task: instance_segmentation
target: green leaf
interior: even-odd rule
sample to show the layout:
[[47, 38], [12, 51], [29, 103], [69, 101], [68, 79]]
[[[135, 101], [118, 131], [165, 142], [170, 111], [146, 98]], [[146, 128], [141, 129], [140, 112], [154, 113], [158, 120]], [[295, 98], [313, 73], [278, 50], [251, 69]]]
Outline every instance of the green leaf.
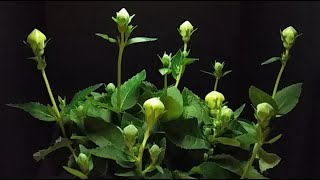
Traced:
[[108, 122], [112, 121], [111, 120], [111, 112], [107, 109], [102, 108], [94, 106], [90, 101], [87, 101], [85, 104], [87, 108], [87, 116], [93, 117], [96, 118], [100, 118], [105, 121]]
[[71, 174], [75, 176], [80, 178], [81, 179], [88, 179], [88, 177], [86, 175], [79, 171], [75, 169], [64, 166], [63, 167], [64, 169]]
[[60, 148], [70, 146], [72, 143], [69, 139], [60, 137], [55, 141], [54, 145], [46, 149], [39, 150], [39, 151], [33, 154], [33, 158], [37, 161], [39, 161], [45, 158], [45, 156], [46, 156], [52, 152]]
[[81, 101], [85, 100], [87, 95], [88, 97], [92, 92], [96, 90], [104, 84], [102, 83], [98, 83], [100, 84], [97, 84], [93, 86], [91, 86], [82, 90], [75, 94], [71, 101], [66, 107], [65, 109], [66, 113], [69, 113], [70, 110], [76, 108], [76, 105]]
[[209, 179], [226, 179], [229, 177], [230, 179], [230, 172], [219, 166], [216, 163], [212, 162], [204, 162], [198, 166], [194, 167], [190, 170], [190, 173], [194, 173], [201, 174], [204, 178]]
[[172, 179], [172, 175], [171, 171], [165, 168], [163, 168], [163, 173], [159, 172], [154, 175], [150, 177], [146, 177], [146, 179]]
[[298, 83], [287, 87], [276, 93], [275, 98], [275, 100], [276, 102], [279, 107], [279, 114], [284, 115], [291, 111], [296, 105], [298, 103], [302, 88], [302, 83]]
[[160, 99], [163, 103], [165, 107], [165, 112], [161, 117], [161, 121], [169, 121], [177, 119], [182, 115], [183, 111], [183, 99], [181, 94], [179, 90], [174, 86], [167, 88], [167, 95]]
[[201, 72], [214, 76], [216, 75], [213, 73], [202, 70], [200, 70]]
[[144, 70], [142, 71], [127, 81], [122, 85], [121, 86], [121, 90], [120, 94], [121, 98], [120, 103], [120, 108], [118, 107], [117, 102], [118, 89], [112, 94], [111, 101], [112, 106], [121, 110], [125, 110], [129, 109], [135, 105], [138, 102], [140, 93], [140, 84], [145, 80], [146, 76], [146, 71]]
[[248, 123], [244, 121], [238, 121], [245, 130], [250, 134], [251, 134], [255, 135], [256, 131], [255, 129], [255, 125], [252, 123]]
[[130, 45], [136, 43], [148, 42], [152, 41], [156, 41], [158, 39], [156, 38], [142, 37], [136, 37], [132, 38], [127, 41], [127, 45]]
[[196, 119], [180, 119], [178, 120], [171, 121], [163, 123], [162, 122], [163, 127], [162, 127], [166, 134], [166, 137], [174, 144], [179, 147], [186, 149], [210, 149], [210, 143], [203, 139], [202, 134], [198, 126], [198, 123]]
[[171, 67], [172, 73], [173, 78], [176, 79], [176, 78], [179, 73], [179, 72], [178, 68], [180, 67], [180, 63], [182, 59], [182, 54], [181, 49], [183, 48], [180, 48], [177, 52], [172, 58], [172, 63]]
[[253, 86], [252, 85], [249, 89], [249, 97], [251, 101], [255, 108], [258, 104], [266, 102], [271, 105], [274, 109], [276, 115], [278, 112], [278, 108], [277, 104], [273, 98], [268, 94], [261, 90]]
[[126, 152], [123, 149], [119, 148], [118, 147], [111, 144], [109, 144], [107, 145], [102, 147], [98, 147], [94, 149], [89, 149], [89, 152], [93, 155], [98, 156], [96, 157], [111, 159], [116, 161], [125, 162], [134, 162], [134, 159]]
[[56, 121], [54, 116], [49, 112], [48, 107], [41, 104], [37, 102], [29, 102], [31, 103], [17, 104], [7, 104], [7, 106], [18, 108], [23, 110], [29, 113], [34, 117], [40, 120], [45, 121], [51, 122], [52, 121]]
[[107, 40], [112, 43], [117, 43], [117, 40], [108, 36], [109, 35], [98, 33], [94, 34], [96, 35], [106, 40]]
[[259, 159], [259, 163], [260, 171], [263, 172], [274, 167], [280, 163], [281, 159], [278, 155], [264, 151], [261, 147], [257, 155]]
[[[164, 137], [159, 141], [161, 142], [157, 143], [162, 150], [159, 155], [157, 161], [156, 160], [155, 165], [158, 165], [156, 166], [160, 165], [162, 162], [165, 156], [166, 148], [167, 147], [166, 144], [166, 138]], [[157, 167], [155, 168], [159, 169]]]
[[269, 64], [280, 60], [282, 59], [279, 57], [273, 57], [267, 60], [260, 64], [263, 65]]
[[162, 174], [164, 174], [163, 168], [161, 166], [157, 165], [155, 166], [158, 171]]
[[247, 150], [250, 150], [250, 146], [255, 143], [256, 143], [256, 137], [252, 134], [248, 133], [244, 133], [246, 134], [239, 135], [233, 138], [236, 139], [240, 144], [240, 148]]
[[236, 147], [240, 147], [240, 142], [235, 139], [233, 139], [225, 137], [219, 137], [214, 139], [222, 144]]
[[200, 60], [196, 58], [185, 58], [181, 60], [180, 64], [181, 66], [185, 66], [193, 63], [194, 62]]
[[121, 172], [115, 173], [116, 176], [125, 177], [136, 177], [140, 175], [138, 174], [140, 173], [136, 172], [136, 170], [132, 170], [125, 172]]
[[173, 172], [172, 170], [172, 175], [174, 179], [197, 179], [188, 175], [190, 174], [182, 171], [176, 170], [175, 170]]
[[159, 69], [159, 71], [161, 75], [170, 74], [171, 73], [171, 69], [167, 68], [163, 68]]
[[111, 105], [106, 103], [102, 103], [98, 101], [91, 97], [87, 97], [87, 100], [94, 105], [98, 107], [105, 108], [116, 113], [120, 113], [120, 110], [117, 108], [112, 107]]
[[143, 91], [156, 92], [158, 91], [157, 87], [152, 83], [147, 81], [142, 81], [141, 85], [141, 89], [142, 87]]
[[126, 145], [124, 141], [123, 135], [119, 128], [115, 125], [114, 124], [95, 119], [86, 119], [85, 122], [85, 127], [88, 138], [92, 141], [97, 145], [101, 147], [103, 147], [111, 144], [121, 149], [126, 149]]
[[244, 102], [244, 104], [235, 111], [234, 110], [233, 116], [234, 114], [234, 119], [237, 119], [240, 115], [244, 109], [244, 108], [246, 104]]
[[184, 119], [196, 118], [198, 119], [198, 123], [201, 124], [201, 122], [204, 122], [204, 124], [212, 124], [212, 121], [209, 115], [209, 110], [207, 106], [202, 99], [201, 99], [195, 94], [193, 92], [186, 88], [184, 88], [182, 92], [183, 102], [184, 106], [184, 110], [182, 115]]
[[221, 77], [223, 77], [232, 72], [232, 70], [227, 70], [229, 71], [224, 72]]
[[282, 134], [280, 134], [278, 135], [266, 142], [266, 144], [272, 144], [279, 140], [282, 136]]

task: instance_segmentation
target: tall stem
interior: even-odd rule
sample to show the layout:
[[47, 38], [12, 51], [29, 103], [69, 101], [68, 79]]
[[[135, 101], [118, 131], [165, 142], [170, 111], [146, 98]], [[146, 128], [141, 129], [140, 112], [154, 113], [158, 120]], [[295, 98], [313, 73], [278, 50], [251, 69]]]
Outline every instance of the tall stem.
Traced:
[[142, 173], [142, 161], [144, 149], [146, 145], [148, 139], [150, 135], [150, 127], [148, 127], [144, 134], [144, 138], [143, 141], [140, 146], [139, 151], [137, 163], [137, 165], [136, 165], [140, 173], [141, 171]]
[[282, 61], [281, 59], [282, 65], [278, 74], [275, 84], [273, 91], [272, 98], [274, 99], [277, 92], [277, 90], [281, 77], [286, 65], [289, 55], [289, 50], [287, 50], [286, 49], [285, 54], [282, 59]]
[[215, 80], [214, 91], [218, 90], [217, 89], [219, 79], [217, 76]]
[[164, 77], [164, 89], [167, 89], [167, 74], [165, 74]]
[[51, 101], [53, 105], [53, 107], [58, 119], [57, 120], [58, 123], [62, 132], [63, 136], [66, 137], [66, 134], [65, 129], [63, 125], [63, 118], [62, 118], [57, 106], [55, 100], [53, 96], [52, 89], [51, 91], [50, 85], [49, 83], [44, 69], [41, 69], [41, 72], [47, 88], [48, 93], [50, 97]]
[[[184, 69], [184, 66], [180, 66], [179, 69], [180, 67], [179, 75], [178, 73], [177, 78], [175, 86], [177, 88], [179, 83], [182, 76], [182, 73]], [[183, 52], [186, 52], [187, 48], [187, 43], [184, 43], [184, 48]], [[183, 58], [185, 58], [184, 53], [182, 54]]]
[[117, 92], [118, 90], [117, 95], [117, 104], [118, 108], [120, 108], [121, 95], [121, 66], [123, 53], [125, 45], [124, 38], [124, 33], [121, 33], [121, 37], [119, 47], [118, 59], [117, 70]]
[[253, 163], [254, 159], [255, 159], [258, 152], [261, 146], [261, 144], [259, 143], [255, 143], [252, 154], [250, 159], [247, 163], [244, 171], [241, 177], [241, 179], [247, 178], [246, 177], [246, 176], [249, 170]]

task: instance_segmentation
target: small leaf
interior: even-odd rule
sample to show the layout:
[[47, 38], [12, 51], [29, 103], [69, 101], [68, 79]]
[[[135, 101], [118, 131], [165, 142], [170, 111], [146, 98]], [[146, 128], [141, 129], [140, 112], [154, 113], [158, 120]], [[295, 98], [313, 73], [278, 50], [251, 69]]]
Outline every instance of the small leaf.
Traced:
[[159, 71], [161, 75], [170, 74], [171, 73], [171, 69], [167, 68], [163, 68], [159, 69]]
[[122, 85], [121, 86], [120, 90], [121, 90], [120, 94], [121, 98], [120, 103], [120, 107], [118, 107], [117, 100], [118, 93], [118, 89], [112, 94], [111, 101], [112, 106], [121, 110], [125, 110], [129, 109], [135, 105], [138, 102], [140, 93], [140, 85], [146, 78], [146, 71], [144, 70], [142, 71], [131, 78]]
[[201, 70], [200, 69], [201, 72], [214, 76], [216, 75], [213, 73]]
[[62, 167], [71, 174], [75, 176], [80, 178], [81, 179], [88, 179], [88, 177], [86, 175], [79, 171], [75, 169], [64, 166]]
[[159, 99], [163, 102], [166, 112], [161, 116], [161, 121], [168, 121], [172, 120], [177, 119], [182, 115], [183, 111], [183, 101], [182, 96], [179, 90], [174, 86], [167, 88], [167, 96]]
[[135, 170], [131, 170], [126, 172], [121, 172], [115, 173], [116, 176], [125, 177], [132, 177], [139, 176], [139, 175]]
[[216, 163], [212, 162], [204, 162], [198, 166], [194, 167], [190, 170], [190, 173], [194, 173], [201, 174], [204, 178], [209, 179], [225, 179], [230, 178], [230, 172], [223, 168], [217, 165]]
[[272, 144], [279, 140], [282, 136], [282, 134], [280, 134], [278, 135], [266, 142], [266, 144]]
[[46, 156], [52, 152], [60, 148], [70, 146], [72, 143], [69, 139], [60, 137], [55, 141], [54, 145], [46, 149], [39, 150], [39, 151], [33, 154], [34, 159], [37, 161], [39, 161], [45, 158], [45, 156]]
[[181, 66], [185, 66], [193, 63], [194, 62], [200, 60], [196, 58], [185, 58], [181, 60], [180, 64]]
[[249, 97], [251, 101], [255, 108], [258, 104], [262, 103], [266, 103], [265, 102], [271, 105], [274, 109], [276, 115], [278, 112], [278, 108], [277, 104], [273, 98], [268, 94], [261, 90], [253, 86], [252, 85], [249, 89]]
[[162, 174], [164, 174], [163, 168], [161, 166], [157, 165], [155, 166], [158, 171]]
[[180, 63], [182, 59], [183, 56], [182, 55], [181, 49], [183, 48], [180, 48], [177, 52], [172, 58], [172, 62], [171, 66], [172, 74], [173, 78], [176, 79], [178, 74], [179, 74], [179, 69], [177, 68], [180, 68]]
[[111, 106], [110, 104], [102, 103], [98, 101], [97, 101], [93, 98], [89, 97], [85, 98], [91, 103], [96, 106], [103, 108], [105, 108], [116, 113], [120, 113], [120, 110]]
[[263, 65], [264, 65], [272, 63], [276, 61], [282, 60], [281, 59], [280, 57], [273, 57], [267, 60], [260, 64]]
[[40, 120], [45, 121], [51, 122], [52, 121], [56, 121], [54, 116], [49, 112], [48, 107], [41, 104], [37, 102], [29, 102], [31, 103], [17, 104], [7, 104], [7, 106], [18, 108], [23, 110], [29, 113], [34, 117]]
[[255, 134], [256, 133], [255, 126], [253, 123], [248, 123], [244, 121], [238, 121], [246, 131], [250, 134]]
[[232, 72], [232, 70], [229, 70], [227, 71], [222, 74], [222, 78], [223, 77]]
[[154, 175], [150, 177], [144, 177], [147, 179], [173, 179], [172, 176], [172, 175], [171, 171], [166, 168], [163, 168], [163, 173], [159, 172]]
[[136, 43], [146, 42], [155, 41], [158, 39], [156, 38], [142, 37], [135, 37], [133, 38], [132, 38], [127, 41], [127, 45], [128, 45]]
[[279, 107], [279, 114], [284, 115], [290, 112], [296, 105], [298, 103], [302, 88], [302, 83], [298, 83], [287, 87], [276, 93], [275, 98], [275, 100], [277, 104]]
[[260, 171], [263, 172], [274, 167], [280, 163], [281, 159], [278, 155], [264, 151], [261, 147], [257, 155], [259, 159], [259, 163]]
[[234, 113], [234, 119], [237, 119], [240, 115], [244, 109], [244, 108], [246, 104], [245, 103], [235, 111], [234, 111], [233, 115]]
[[117, 40], [113, 38], [111, 38], [107, 35], [105, 34], [97, 33], [94, 35], [96, 35], [106, 40], [107, 40], [112, 43], [117, 43]]
[[111, 144], [101, 147], [98, 147], [94, 149], [89, 149], [89, 152], [93, 155], [98, 156], [96, 157], [111, 159], [116, 161], [125, 162], [134, 162], [134, 160], [127, 152], [123, 151], [123, 149], [117, 147]]
[[233, 139], [225, 137], [219, 137], [214, 139], [222, 144], [236, 147], [240, 147], [240, 142], [235, 139]]

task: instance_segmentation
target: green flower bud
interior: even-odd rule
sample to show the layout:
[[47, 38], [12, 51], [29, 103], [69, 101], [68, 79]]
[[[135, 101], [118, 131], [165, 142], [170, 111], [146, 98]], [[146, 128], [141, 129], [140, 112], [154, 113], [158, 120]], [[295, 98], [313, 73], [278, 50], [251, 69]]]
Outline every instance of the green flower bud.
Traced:
[[181, 36], [184, 37], [190, 37], [193, 30], [193, 26], [192, 25], [189, 21], [185, 21], [185, 22], [181, 24], [179, 29], [180, 31]]
[[37, 29], [35, 29], [28, 35], [27, 39], [27, 43], [28, 42], [33, 51], [36, 56], [40, 56], [43, 55], [45, 46], [46, 37], [42, 32]]
[[87, 173], [89, 170], [89, 160], [87, 156], [83, 153], [80, 153], [76, 160], [76, 161], [80, 168], [83, 173]]
[[131, 124], [127, 126], [123, 129], [124, 134], [128, 141], [128, 142], [132, 142], [133, 146], [135, 144], [136, 138], [138, 134], [138, 129], [133, 125]]
[[224, 122], [228, 122], [231, 118], [233, 114], [233, 113], [232, 109], [228, 108], [227, 106], [223, 106], [221, 110], [221, 120]]
[[211, 129], [212, 130], [211, 128], [205, 128], [204, 133], [206, 136], [213, 134], [212, 133]]
[[117, 23], [120, 27], [121, 26], [127, 25], [129, 20], [130, 16], [126, 9], [124, 8], [123, 8], [118, 12], [116, 14]]
[[133, 151], [135, 155], [138, 154], [138, 148], [137, 147], [133, 147]]
[[108, 93], [112, 93], [115, 92], [116, 88], [114, 84], [113, 83], [109, 83], [106, 88], [106, 89]]
[[203, 159], [205, 160], [203, 161], [208, 161], [208, 159], [209, 157], [207, 153], [204, 153]]
[[143, 105], [146, 118], [147, 124], [149, 127], [153, 127], [157, 120], [164, 111], [165, 109], [164, 105], [160, 100], [159, 98], [155, 97], [150, 99], [149, 99], [145, 101]]
[[292, 46], [295, 40], [298, 35], [298, 32], [291, 26], [288, 27], [281, 32], [282, 35], [281, 38], [283, 42], [283, 44], [286, 49], [290, 49]]
[[169, 54], [164, 53], [163, 57], [161, 58], [161, 62], [162, 62], [164, 67], [169, 68], [171, 63], [171, 54], [167, 55]]
[[219, 92], [215, 91], [211, 91], [213, 92], [208, 93], [205, 98], [205, 101], [211, 109], [219, 109], [221, 106], [224, 100], [225, 100], [224, 95]]
[[214, 67], [216, 76], [218, 76], [220, 78], [222, 74], [222, 70], [224, 66], [224, 63], [216, 62], [215, 61]]
[[257, 105], [256, 116], [259, 122], [264, 124], [268, 125], [269, 120], [275, 115], [275, 113], [274, 109], [270, 104], [266, 103], [261, 103]]
[[155, 162], [158, 158], [158, 157], [161, 152], [161, 150], [158, 145], [154, 144], [149, 150], [150, 155], [152, 162]]
[[77, 107], [77, 110], [80, 112], [82, 112], [84, 109], [85, 108], [81, 105]]
[[211, 149], [208, 150], [208, 155], [211, 156], [212, 156], [214, 151], [212, 147]]

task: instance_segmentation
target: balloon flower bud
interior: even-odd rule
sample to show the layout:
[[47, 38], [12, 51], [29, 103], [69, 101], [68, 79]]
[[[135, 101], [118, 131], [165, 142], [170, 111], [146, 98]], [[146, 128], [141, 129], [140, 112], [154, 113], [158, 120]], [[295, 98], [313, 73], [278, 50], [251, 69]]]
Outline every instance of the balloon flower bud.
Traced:
[[37, 29], [35, 29], [28, 35], [27, 39], [27, 43], [28, 42], [33, 51], [36, 56], [42, 56], [44, 52], [46, 37], [42, 32]]
[[261, 103], [257, 105], [256, 116], [258, 120], [258, 122], [262, 124], [263, 126], [267, 126], [269, 124], [269, 120], [275, 115], [274, 109], [270, 104], [266, 103]]
[[116, 88], [114, 84], [113, 83], [109, 83], [106, 88], [106, 89], [108, 93], [112, 93], [115, 92]]
[[219, 109], [221, 106], [224, 100], [225, 100], [224, 95], [219, 92], [215, 91], [211, 91], [213, 92], [208, 93], [205, 98], [205, 102], [207, 103], [211, 110], [212, 109]]
[[180, 25], [179, 30], [180, 35], [181, 35], [184, 42], [185, 43], [187, 43], [189, 41], [192, 34], [194, 32], [192, 24], [188, 21], [186, 21]]
[[281, 38], [283, 42], [283, 44], [286, 49], [290, 49], [294, 43], [295, 40], [298, 36], [298, 32], [291, 26], [290, 26], [286, 28], [281, 32]]
[[80, 168], [82, 172], [87, 173], [89, 170], [89, 160], [87, 156], [88, 155], [83, 154], [85, 153], [80, 153], [76, 160], [76, 161]]
[[227, 106], [223, 106], [221, 110], [221, 120], [224, 122], [228, 122], [231, 118], [233, 114], [233, 111], [229, 108]]
[[123, 129], [123, 133], [125, 137], [125, 141], [126, 140], [128, 146], [133, 147], [136, 142], [136, 140], [138, 133], [138, 129], [133, 125], [131, 124], [127, 126]]
[[150, 155], [152, 162], [155, 162], [158, 158], [158, 157], [161, 152], [161, 150], [158, 145], [154, 144], [149, 150]]
[[153, 127], [157, 120], [161, 115], [164, 111], [165, 109], [164, 105], [160, 100], [159, 98], [155, 97], [150, 99], [149, 99], [144, 102], [143, 106], [146, 118], [146, 121], [149, 128]]

